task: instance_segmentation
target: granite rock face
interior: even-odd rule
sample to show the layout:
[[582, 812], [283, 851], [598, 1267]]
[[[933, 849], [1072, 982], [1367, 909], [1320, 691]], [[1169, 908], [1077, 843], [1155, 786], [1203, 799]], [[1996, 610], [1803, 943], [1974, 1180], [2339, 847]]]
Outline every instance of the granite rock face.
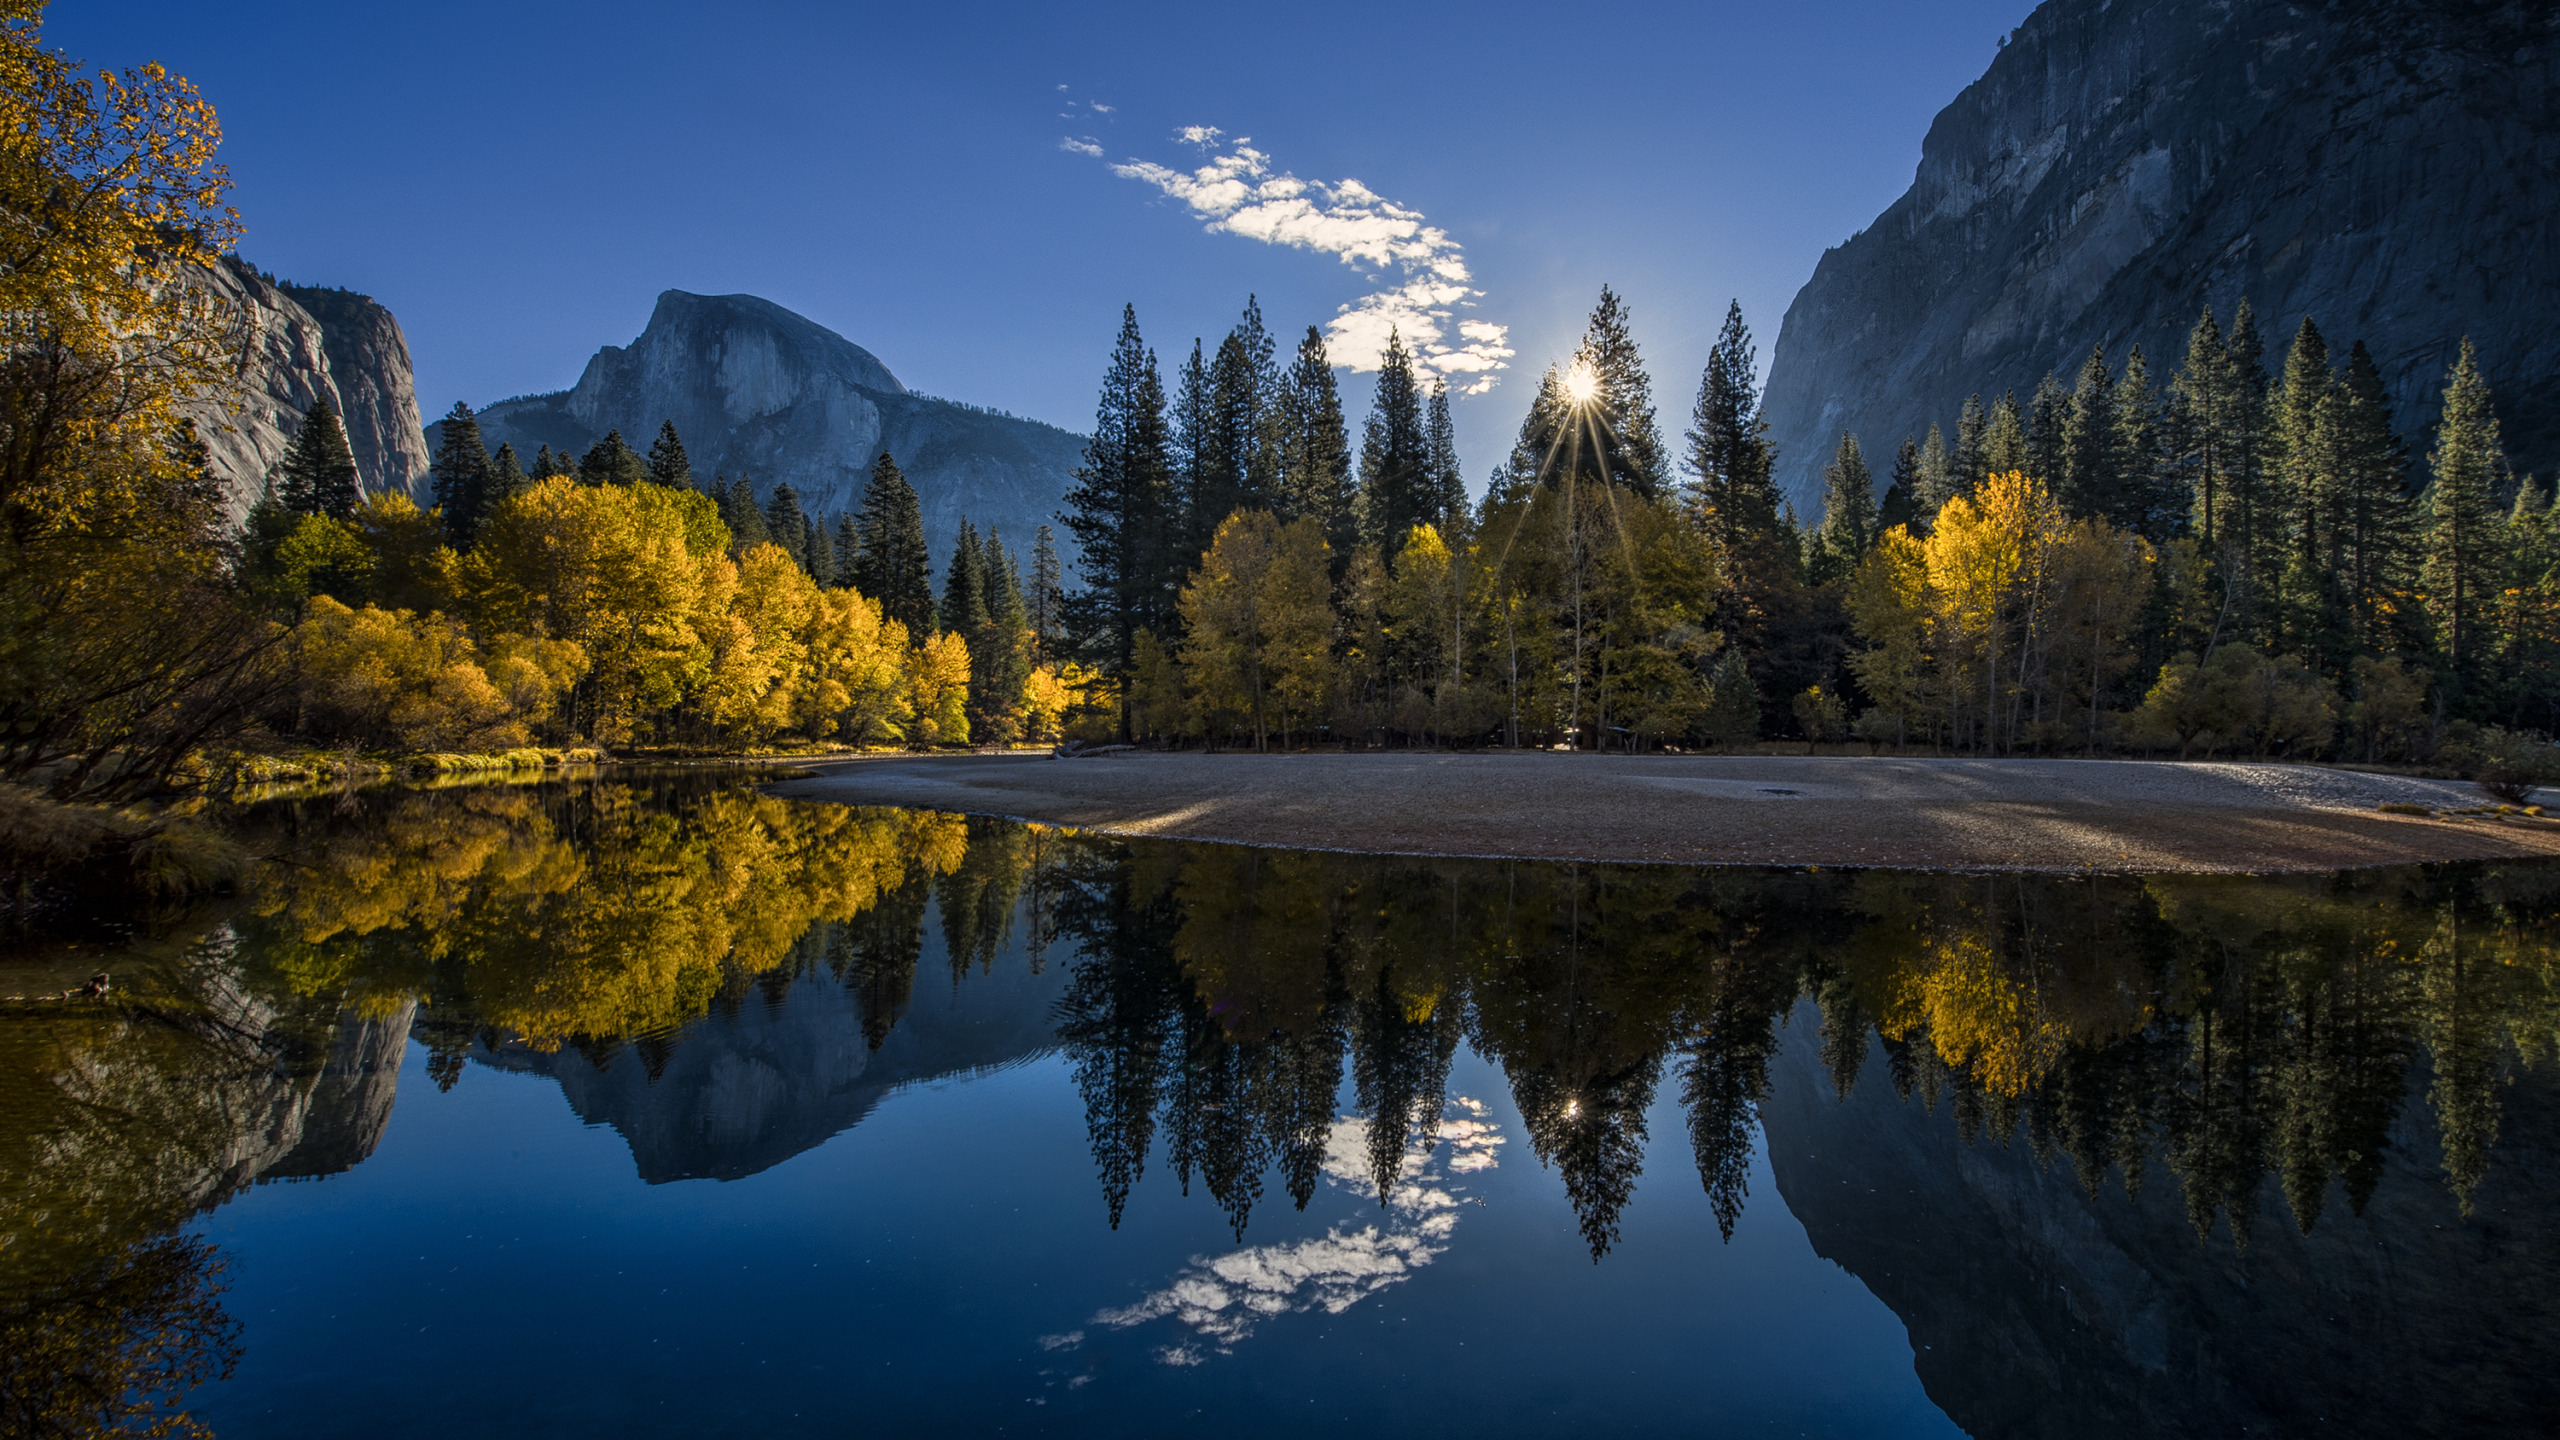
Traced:
[[595, 355], [572, 390], [494, 402], [478, 414], [487, 446], [511, 443], [528, 465], [540, 445], [579, 454], [613, 429], [644, 453], [666, 421], [675, 423], [700, 484], [718, 475], [749, 478], [760, 497], [788, 482], [813, 516], [856, 510], [873, 461], [886, 449], [917, 490], [933, 552], [944, 554], [964, 515], [982, 531], [995, 526], [1018, 553], [1026, 553], [1034, 528], [1051, 522], [1082, 453], [1083, 438], [1052, 426], [912, 393], [873, 355], [813, 321], [754, 296], [703, 296], [672, 290], [662, 293], [643, 333], [628, 346], [606, 346]]
[[260, 494], [271, 466], [282, 459], [318, 397], [328, 394], [342, 416], [365, 492], [422, 492], [431, 459], [416, 400], [410, 357], [400, 327], [387, 309], [360, 293], [276, 284], [235, 257], [202, 273], [205, 286], [242, 320], [233, 394], [196, 411], [197, 428], [211, 450], [215, 471], [226, 479], [232, 517], [236, 522]]
[[1825, 255], [1788, 310], [1772, 359], [1765, 404], [1785, 491], [1808, 520], [1819, 515], [1822, 469], [1846, 429], [1876, 458], [1936, 420], [1950, 433], [1966, 394], [2029, 393], [2049, 370], [2068, 383], [2094, 344], [2117, 366], [2137, 342], [2164, 383], [2202, 306], [2223, 317], [2245, 296], [2267, 332], [2271, 373], [2298, 320], [2311, 314], [2340, 356], [2358, 338], [2373, 351], [2416, 452], [2461, 337], [2477, 342], [2517, 470], [2551, 474], [2560, 461], [2560, 167], [2560, 9], [2540, 0], [2046, 0], [2012, 36], [1985, 75], [1935, 118], [1911, 189], [1866, 230]]

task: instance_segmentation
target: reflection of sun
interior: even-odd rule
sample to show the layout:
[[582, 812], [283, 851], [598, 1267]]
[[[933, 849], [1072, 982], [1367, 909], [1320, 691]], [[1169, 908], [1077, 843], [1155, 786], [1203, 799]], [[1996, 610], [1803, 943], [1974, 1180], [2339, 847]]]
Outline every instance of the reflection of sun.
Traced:
[[1577, 405], [1587, 405], [1597, 394], [1599, 383], [1596, 373], [1588, 364], [1578, 363], [1563, 377], [1563, 387], [1568, 397]]

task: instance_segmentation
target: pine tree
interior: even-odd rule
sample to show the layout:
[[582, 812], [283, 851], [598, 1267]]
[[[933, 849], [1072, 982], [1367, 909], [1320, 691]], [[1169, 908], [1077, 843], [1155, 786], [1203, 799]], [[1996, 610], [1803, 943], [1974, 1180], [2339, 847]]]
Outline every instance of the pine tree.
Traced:
[[813, 515], [804, 518], [802, 557], [804, 567], [816, 585], [823, 589], [834, 589], [840, 582], [833, 537], [845, 517], [839, 516], [836, 524], [823, 523]]
[[[1918, 456], [1918, 476], [1914, 496], [1914, 515], [1919, 529], [1924, 530], [1933, 524], [1940, 508], [1959, 493], [1959, 477], [1966, 473], [1959, 458], [1951, 452], [1938, 425], [1933, 421]], [[1970, 410], [1979, 410], [1978, 398], [1967, 403]]]
[[1934, 519], [1937, 506], [1956, 496], [1970, 497], [1980, 486], [1992, 467], [1988, 453], [1990, 418], [1979, 393], [1968, 397], [1960, 413], [1952, 467], [1953, 487], [1932, 504], [1930, 513]]
[[2347, 594], [2357, 647], [2368, 653], [2387, 653], [2400, 646], [2389, 633], [2389, 618], [2408, 609], [2399, 602], [2411, 578], [2414, 519], [2406, 494], [2408, 453], [2390, 423], [2390, 400], [2373, 359], [2361, 340], [2352, 347], [2343, 380], [2329, 392], [2326, 447], [2335, 457], [2333, 509], [2338, 548], [2337, 575]]
[[1885, 494], [1879, 503], [1875, 528], [1878, 535], [1897, 527], [1916, 528], [1917, 499], [1921, 486], [1922, 452], [1912, 437], [1907, 434], [1897, 449], [1892, 474]]
[[712, 490], [721, 518], [731, 533], [732, 554], [741, 554], [773, 539], [763, 513], [755, 499], [751, 482], [746, 476], [725, 485], [720, 477], [715, 476]]
[[1033, 664], [1030, 618], [1017, 567], [997, 533], [990, 529], [981, 547], [986, 616], [983, 627], [984, 643], [973, 648], [972, 687], [978, 708], [972, 717], [973, 733], [991, 741], [1007, 744], [1020, 737], [1019, 709]]
[[[2029, 438], [2025, 421], [2013, 391], [2004, 393], [1992, 408], [1981, 442], [1981, 462], [1985, 468], [1983, 475], [2004, 475], [2013, 471], [2027, 471], [2031, 463]], [[1975, 476], [1967, 494], [1981, 485], [1983, 476]]]
[[1430, 471], [1429, 442], [1421, 398], [1410, 360], [1398, 334], [1392, 331], [1381, 365], [1372, 410], [1366, 422], [1360, 462], [1361, 540], [1377, 546], [1383, 559], [1391, 561], [1414, 526], [1432, 520], [1438, 496]]
[[485, 501], [482, 518], [505, 502], [524, 492], [529, 482], [510, 443], [502, 442], [490, 463], [484, 494]]
[[1762, 546], [1777, 531], [1780, 500], [1774, 482], [1774, 456], [1758, 406], [1756, 390], [1756, 352], [1737, 300], [1733, 302], [1708, 360], [1688, 434], [1688, 468], [1713, 534], [1728, 555], [1737, 555], [1749, 546]]
[[765, 510], [765, 528], [769, 540], [783, 549], [806, 571], [809, 567], [806, 544], [809, 527], [795, 488], [786, 482], [774, 485]]
[[574, 476], [577, 472], [575, 465], [564, 452], [555, 454], [547, 444], [541, 444], [538, 449], [534, 464], [529, 474], [529, 479], [537, 481], [548, 478]]
[[357, 468], [334, 402], [325, 393], [315, 400], [281, 466], [280, 498], [288, 510], [298, 515], [324, 515], [340, 519], [351, 518], [362, 499]]
[[1297, 350], [1295, 360], [1283, 380], [1280, 403], [1281, 476], [1276, 511], [1280, 520], [1313, 519], [1327, 540], [1338, 581], [1357, 543], [1357, 519], [1351, 480], [1351, 460], [1345, 420], [1334, 374], [1320, 330], [1311, 325]]
[[1195, 338], [1193, 351], [1179, 371], [1169, 415], [1171, 459], [1180, 514], [1175, 533], [1186, 553], [1204, 552], [1223, 514], [1212, 517], [1207, 513], [1220, 502], [1213, 492], [1221, 488], [1212, 472], [1216, 453], [1216, 415], [1210, 375], [1201, 340]]
[[647, 462], [625, 442], [617, 429], [611, 431], [579, 460], [577, 473], [582, 482], [589, 485], [628, 485], [638, 483], [648, 478]]
[[654, 482], [666, 486], [689, 488], [693, 485], [693, 474], [685, 448], [671, 420], [662, 421], [661, 432], [649, 450], [647, 458], [648, 477]]
[[2336, 434], [2326, 423], [2336, 382], [2326, 344], [2311, 317], [2306, 314], [2287, 353], [2271, 412], [2268, 524], [2276, 533], [2267, 547], [2273, 566], [2270, 617], [2274, 637], [2286, 651], [2319, 657], [2329, 674], [2343, 676], [2353, 658], [2348, 604], [2334, 572], [2338, 556], [2333, 525], [2336, 460], [2330, 445]]
[[1575, 357], [1577, 363], [1588, 367], [1598, 383], [1594, 402], [1608, 478], [1650, 499], [1665, 492], [1669, 480], [1667, 459], [1650, 389], [1650, 379], [1631, 332], [1628, 313], [1623, 301], [1605, 284]]
[[455, 550], [468, 553], [480, 523], [493, 501], [489, 493], [491, 464], [476, 416], [467, 404], [457, 401], [442, 423], [441, 440], [432, 466], [434, 507], [439, 511], [444, 532]]
[[974, 528], [963, 516], [945, 572], [945, 584], [939, 611], [941, 628], [961, 636], [974, 646], [988, 618], [986, 565]]
[[2116, 412], [2117, 385], [2101, 348], [2093, 347], [2077, 376], [2063, 422], [2061, 472], [2057, 479], [2059, 495], [2066, 508], [2075, 515], [2113, 520], [2126, 509], [2118, 449], [2122, 432]]
[[923, 641], [934, 629], [934, 599], [931, 592], [930, 566], [919, 500], [888, 451], [884, 450], [873, 465], [859, 522], [861, 541], [855, 588], [882, 605], [884, 617], [906, 626], [911, 641]]
[[2048, 372], [2034, 393], [2028, 409], [2026, 471], [2051, 487], [2060, 487], [2065, 481], [2065, 431], [2072, 397], [2053, 373]]
[[2160, 406], [2142, 349], [2137, 345], [2131, 348], [2112, 403], [2116, 422], [2117, 508], [2105, 516], [2110, 523], [2161, 543], [2182, 531], [2189, 510], [2170, 470], [2163, 464]]
[[2233, 461], [2231, 475], [2237, 531], [2233, 544], [2246, 569], [2245, 593], [2257, 604], [2260, 591], [2280, 567], [2282, 550], [2281, 516], [2270, 492], [2268, 469], [2271, 439], [2267, 405], [2269, 384], [2263, 361], [2263, 343], [2250, 302], [2245, 297], [2237, 304], [2228, 341], [2232, 384], [2228, 447]]
[[2479, 373], [2474, 345], [2466, 336], [2447, 380], [2436, 445], [2429, 458], [2432, 481], [2424, 497], [2427, 533], [2424, 576], [2426, 600], [2458, 697], [2478, 684], [2490, 656], [2485, 616], [2497, 593], [2503, 535], [2493, 495], [2505, 472], [2505, 459], [2489, 389]]
[[1049, 658], [1061, 637], [1062, 568], [1056, 551], [1051, 527], [1043, 524], [1035, 532], [1032, 567], [1025, 595], [1028, 625], [1035, 637], [1035, 645], [1041, 659]]
[[1065, 605], [1067, 629], [1116, 676], [1126, 673], [1138, 632], [1146, 629], [1161, 638], [1174, 634], [1173, 599], [1185, 559], [1177, 543], [1185, 537], [1174, 504], [1174, 485], [1163, 387], [1153, 354], [1145, 348], [1132, 305], [1126, 307], [1099, 401], [1095, 427], [1060, 518], [1079, 543], [1079, 568], [1086, 585]]
[[834, 526], [832, 544], [834, 585], [841, 588], [857, 586], [862, 563], [861, 533], [857, 517], [850, 512], [839, 514]]
[[1876, 507], [1871, 474], [1857, 436], [1844, 431], [1832, 462], [1825, 467], [1825, 514], [1815, 538], [1812, 578], [1817, 584], [1847, 576], [1864, 557], [1875, 534]]
[[1430, 473], [1435, 494], [1434, 523], [1445, 534], [1453, 530], [1467, 513], [1468, 503], [1462, 468], [1457, 452], [1454, 425], [1445, 380], [1435, 379], [1430, 393], [1426, 423]]

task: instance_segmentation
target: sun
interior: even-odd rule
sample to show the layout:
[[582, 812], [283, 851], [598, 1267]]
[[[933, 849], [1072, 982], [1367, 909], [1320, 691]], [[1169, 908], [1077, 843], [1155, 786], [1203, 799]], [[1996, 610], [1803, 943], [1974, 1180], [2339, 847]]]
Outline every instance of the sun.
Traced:
[[1575, 405], [1585, 405], [1591, 402], [1598, 392], [1599, 382], [1596, 372], [1587, 364], [1577, 363], [1563, 378], [1563, 389]]

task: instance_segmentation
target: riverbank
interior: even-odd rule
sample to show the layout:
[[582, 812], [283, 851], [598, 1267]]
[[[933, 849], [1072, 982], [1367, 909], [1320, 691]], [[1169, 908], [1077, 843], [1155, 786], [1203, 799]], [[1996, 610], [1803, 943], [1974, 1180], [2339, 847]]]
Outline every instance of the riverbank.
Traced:
[[1364, 852], [1584, 861], [2056, 871], [2249, 872], [2323, 870], [2434, 860], [2560, 856], [2560, 820], [2504, 813], [2468, 783], [2275, 764], [1752, 756], [1638, 757], [1513, 752], [1464, 754], [1121, 754], [1077, 761], [1013, 756], [888, 757], [828, 765], [818, 775], [773, 786], [784, 797], [994, 814], [1108, 833]]

